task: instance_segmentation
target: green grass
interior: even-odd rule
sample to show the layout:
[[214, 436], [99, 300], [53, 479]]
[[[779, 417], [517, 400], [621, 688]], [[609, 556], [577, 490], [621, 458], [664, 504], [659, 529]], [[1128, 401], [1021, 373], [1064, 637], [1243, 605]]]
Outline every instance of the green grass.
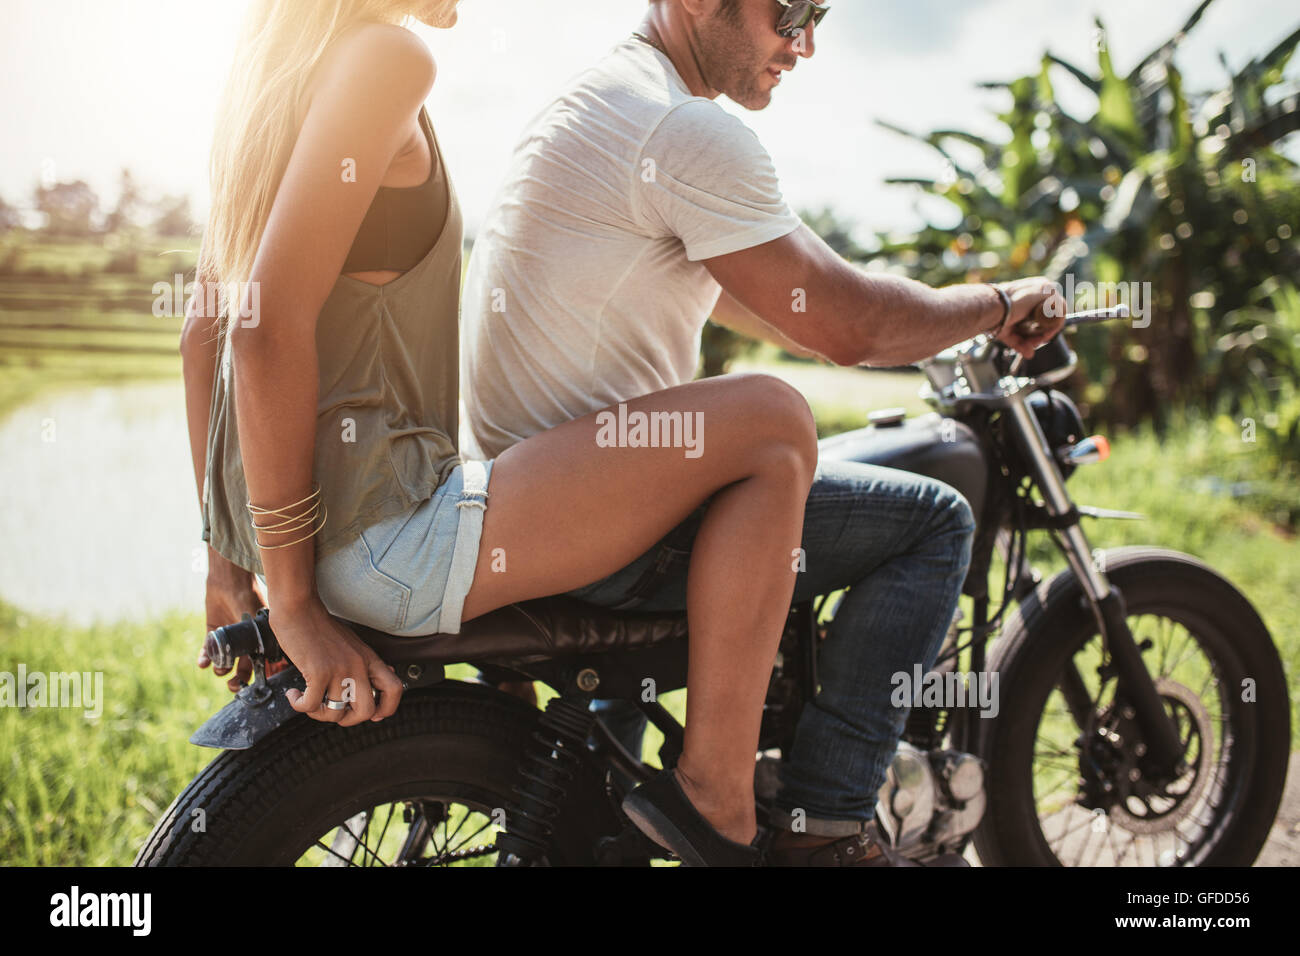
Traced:
[[0, 707], [0, 863], [7, 865], [127, 865], [159, 815], [183, 786], [216, 754], [188, 744], [188, 735], [229, 696], [222, 683], [192, 665], [203, 632], [201, 615], [175, 614], [159, 620], [103, 627], [75, 628], [0, 604], [0, 670], [15, 675], [20, 662], [31, 672], [101, 672], [103, 684], [102, 715], [87, 719], [83, 709]]
[[150, 282], [160, 278], [169, 280], [173, 273], [192, 270], [197, 259], [198, 239], [142, 235], [131, 236], [115, 235], [82, 238], [52, 237], [20, 230], [0, 235], [0, 262], [7, 272], [28, 278], [53, 277], [76, 277], [102, 274], [117, 259], [134, 254], [138, 275], [149, 277]]
[[[1300, 487], [1292, 467], [1267, 457], [1260, 446], [1241, 443], [1238, 433], [1201, 424], [1190, 424], [1162, 444], [1149, 430], [1113, 439], [1114, 453], [1108, 462], [1083, 468], [1071, 479], [1070, 488], [1078, 503], [1144, 513], [1147, 521], [1088, 521], [1085, 528], [1095, 549], [1147, 543], [1184, 552], [1202, 559], [1241, 590], [1259, 611], [1279, 649], [1290, 690], [1293, 729], [1300, 715], [1300, 541], [1280, 520], [1297, 508]], [[1056, 572], [1064, 564], [1042, 539], [1030, 553], [1031, 559]], [[1234, 483], [1248, 484], [1240, 498], [1233, 498], [1226, 487]]]

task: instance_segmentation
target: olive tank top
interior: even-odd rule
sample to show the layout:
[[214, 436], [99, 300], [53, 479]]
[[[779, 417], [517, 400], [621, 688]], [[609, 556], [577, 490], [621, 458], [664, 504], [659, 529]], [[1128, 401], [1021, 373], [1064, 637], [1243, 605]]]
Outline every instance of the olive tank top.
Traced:
[[[319, 314], [315, 335], [319, 381], [313, 474], [328, 512], [326, 524], [315, 537], [316, 559], [352, 542], [364, 528], [429, 499], [458, 463], [458, 319], [463, 230], [462, 214], [436, 138], [429, 126], [439, 187], [438, 207], [446, 210], [443, 226], [433, 247], [408, 271], [381, 287], [340, 274]], [[238, 440], [234, 369], [222, 326], [208, 426], [203, 504], [203, 539], [227, 559], [258, 574], [264, 574], [247, 507], [248, 494]]]
[[431, 123], [423, 106], [419, 113], [419, 124], [427, 142], [431, 158], [431, 170], [425, 182], [413, 187], [379, 187], [354, 240], [342, 272], [389, 271], [405, 272], [420, 262], [436, 240], [446, 213], [445, 178], [440, 172]]

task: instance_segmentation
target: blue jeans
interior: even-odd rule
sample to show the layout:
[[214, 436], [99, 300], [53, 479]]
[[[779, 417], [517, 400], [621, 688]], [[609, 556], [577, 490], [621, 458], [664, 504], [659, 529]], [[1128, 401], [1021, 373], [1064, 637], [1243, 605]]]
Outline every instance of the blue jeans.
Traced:
[[[797, 726], [794, 745], [782, 767], [775, 825], [788, 821], [791, 811], [803, 810], [809, 833], [831, 836], [854, 834], [873, 819], [876, 799], [906, 721], [908, 710], [891, 705], [892, 676], [920, 664], [929, 671], [952, 621], [969, 562], [974, 521], [967, 500], [948, 485], [910, 473], [861, 463], [822, 460], [806, 503], [802, 541], [807, 568], [798, 575], [794, 598], [796, 602], [848, 587], [819, 655], [820, 693], [805, 706]], [[621, 571], [569, 594], [593, 604], [645, 611], [684, 611], [690, 547], [702, 513], [698, 512], [656, 546]], [[612, 701], [600, 708], [605, 719], [621, 715]], [[621, 739], [634, 729], [625, 725]]]

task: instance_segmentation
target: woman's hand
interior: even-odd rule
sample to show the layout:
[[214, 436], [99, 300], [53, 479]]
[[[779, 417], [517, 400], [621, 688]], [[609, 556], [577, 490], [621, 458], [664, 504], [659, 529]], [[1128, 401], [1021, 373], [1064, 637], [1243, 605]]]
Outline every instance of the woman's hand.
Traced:
[[[240, 621], [245, 613], [254, 614], [267, 604], [266, 598], [256, 577], [253, 573], [230, 562], [208, 546], [208, 572], [206, 584], [206, 626], [208, 631]], [[241, 657], [236, 661], [235, 674], [226, 684], [232, 693], [236, 693], [252, 678], [252, 661], [246, 657]], [[211, 663], [204, 650], [200, 649], [196, 665], [201, 668], [209, 667]], [[267, 676], [284, 668], [285, 664], [267, 665]], [[212, 668], [216, 676], [226, 676], [231, 668]]]
[[[292, 708], [316, 720], [350, 726], [369, 720], [378, 721], [395, 713], [404, 688], [394, 672], [374, 651], [331, 615], [317, 597], [298, 607], [271, 609], [272, 625], [280, 646], [302, 674], [306, 682], [305, 694], [292, 687], [286, 694]], [[345, 709], [330, 709], [323, 706], [327, 696], [334, 701], [345, 701], [350, 705]], [[377, 699], [372, 689], [380, 693]]]

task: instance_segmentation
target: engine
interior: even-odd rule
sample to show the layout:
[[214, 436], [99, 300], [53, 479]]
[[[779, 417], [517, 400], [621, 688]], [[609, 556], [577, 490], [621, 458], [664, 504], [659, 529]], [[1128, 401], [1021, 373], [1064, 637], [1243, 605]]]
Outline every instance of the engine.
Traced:
[[984, 762], [972, 755], [952, 750], [924, 752], [905, 742], [901, 742], [879, 793], [876, 816], [895, 849], [907, 857], [921, 862], [945, 852], [958, 852], [980, 821], [986, 805]]

